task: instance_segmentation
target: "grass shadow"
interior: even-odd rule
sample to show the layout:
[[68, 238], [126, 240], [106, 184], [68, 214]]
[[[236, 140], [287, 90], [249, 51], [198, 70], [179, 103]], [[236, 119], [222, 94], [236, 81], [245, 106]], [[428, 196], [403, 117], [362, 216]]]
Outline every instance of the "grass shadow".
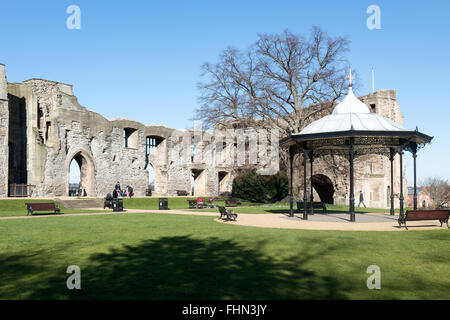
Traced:
[[331, 276], [320, 276], [305, 266], [310, 260], [323, 256], [324, 252], [303, 250], [301, 255], [297, 255], [286, 258], [276, 258], [265, 256], [260, 248], [250, 249], [231, 240], [224, 240], [212, 237], [204, 239], [196, 239], [189, 236], [177, 236], [144, 241], [137, 245], [113, 249], [106, 253], [92, 255], [87, 266], [81, 266], [81, 291], [71, 291], [66, 288], [67, 274], [62, 271], [60, 276], [45, 279], [45, 286], [40, 285], [28, 298], [35, 299], [58, 299], [62, 298], [77, 299], [345, 299], [346, 295], [336, 279]]
[[[27, 215], [30, 216], [56, 216], [65, 214], [64, 211], [59, 212], [61, 213], [47, 212], [49, 213], [44, 212], [34, 213], [31, 215]], [[26, 212], [25, 215], [26, 216], [27, 216]]]

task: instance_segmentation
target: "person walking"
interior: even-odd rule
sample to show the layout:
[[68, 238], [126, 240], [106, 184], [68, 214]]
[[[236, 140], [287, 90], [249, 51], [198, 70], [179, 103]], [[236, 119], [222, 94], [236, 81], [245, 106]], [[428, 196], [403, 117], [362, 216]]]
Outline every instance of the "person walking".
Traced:
[[364, 197], [362, 191], [363, 190], [360, 190], [359, 201], [358, 207], [360, 207], [361, 203], [363, 204], [366, 209], [366, 206], [364, 202]]

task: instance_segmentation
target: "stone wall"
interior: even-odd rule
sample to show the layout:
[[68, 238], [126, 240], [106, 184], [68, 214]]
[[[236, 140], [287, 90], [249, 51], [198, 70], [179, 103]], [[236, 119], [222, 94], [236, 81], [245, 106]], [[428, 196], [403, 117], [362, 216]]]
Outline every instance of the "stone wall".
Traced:
[[0, 64], [0, 197], [4, 197], [8, 196], [8, 157], [9, 153], [8, 146], [8, 130], [9, 116], [7, 94], [7, 82], [5, 68], [4, 64]]
[[[79, 104], [72, 91], [72, 86], [42, 79], [32, 79], [19, 83], [7, 83], [5, 78], [3, 88], [7, 85], [10, 99], [10, 108], [18, 109], [22, 102], [27, 119], [23, 124], [14, 118], [14, 126], [8, 126], [7, 114], [8, 101], [1, 102], [0, 114], [4, 128], [0, 127], [0, 141], [5, 151], [0, 157], [0, 161], [8, 166], [8, 131], [14, 134], [15, 140], [11, 142], [24, 148], [20, 158], [26, 165], [18, 170], [9, 170], [9, 180], [32, 185], [32, 197], [56, 197], [68, 195], [69, 189], [70, 163], [74, 160], [80, 165], [82, 188], [86, 190], [87, 196], [103, 196], [112, 191], [116, 182], [120, 181], [122, 188], [128, 185], [132, 186], [136, 196], [144, 196], [148, 187], [149, 175], [149, 168], [153, 168], [155, 179], [155, 190], [153, 195], [176, 195], [178, 190], [183, 190], [190, 194], [192, 173], [201, 170], [202, 174], [195, 184], [195, 196], [216, 195], [219, 189], [218, 171], [226, 172], [230, 178], [233, 173], [233, 168], [209, 166], [203, 158], [200, 162], [190, 161], [183, 163], [169, 161], [170, 136], [186, 136], [189, 141], [195, 132], [174, 129], [156, 125], [146, 125], [127, 119], [106, 119], [99, 114], [88, 110]], [[147, 137], [155, 138], [158, 142], [153, 153], [148, 154]], [[231, 178], [221, 182], [221, 192], [231, 191]], [[4, 186], [0, 186], [0, 192], [6, 188], [8, 172], [7, 168], [0, 172], [0, 177], [5, 181]], [[20, 179], [19, 175], [24, 175], [26, 179]], [[6, 190], [0, 196], [7, 196]]]

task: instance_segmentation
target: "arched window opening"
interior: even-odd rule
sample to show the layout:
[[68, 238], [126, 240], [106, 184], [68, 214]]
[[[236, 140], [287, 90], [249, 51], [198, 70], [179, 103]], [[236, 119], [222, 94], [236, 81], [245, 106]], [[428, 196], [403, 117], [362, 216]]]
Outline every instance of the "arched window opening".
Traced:
[[137, 149], [138, 147], [138, 132], [136, 129], [132, 128], [124, 128], [123, 133], [123, 140], [124, 138], [123, 144], [124, 148], [132, 148]]
[[152, 155], [157, 153], [162, 142], [163, 142], [164, 138], [156, 136], [147, 136], [146, 139], [146, 154], [147, 156]]

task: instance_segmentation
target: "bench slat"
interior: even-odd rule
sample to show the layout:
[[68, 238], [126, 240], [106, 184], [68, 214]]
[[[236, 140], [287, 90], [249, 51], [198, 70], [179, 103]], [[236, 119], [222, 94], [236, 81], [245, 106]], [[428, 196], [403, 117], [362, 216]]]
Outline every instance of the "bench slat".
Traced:
[[53, 210], [56, 208], [58, 208], [52, 203], [31, 203], [26, 205], [31, 208], [35, 211], [49, 210]]
[[435, 214], [423, 214], [409, 213], [407, 217], [407, 220], [430, 220], [443, 219], [447, 218], [448, 214], [441, 214], [443, 213]]
[[[313, 209], [322, 209], [325, 214], [326, 208], [326, 207], [324, 203], [322, 202], [313, 202]], [[300, 201], [296, 202], [297, 206], [297, 210], [299, 211], [305, 208], [304, 202]], [[306, 208], [309, 209], [311, 208], [311, 203], [309, 202], [306, 203]]]

